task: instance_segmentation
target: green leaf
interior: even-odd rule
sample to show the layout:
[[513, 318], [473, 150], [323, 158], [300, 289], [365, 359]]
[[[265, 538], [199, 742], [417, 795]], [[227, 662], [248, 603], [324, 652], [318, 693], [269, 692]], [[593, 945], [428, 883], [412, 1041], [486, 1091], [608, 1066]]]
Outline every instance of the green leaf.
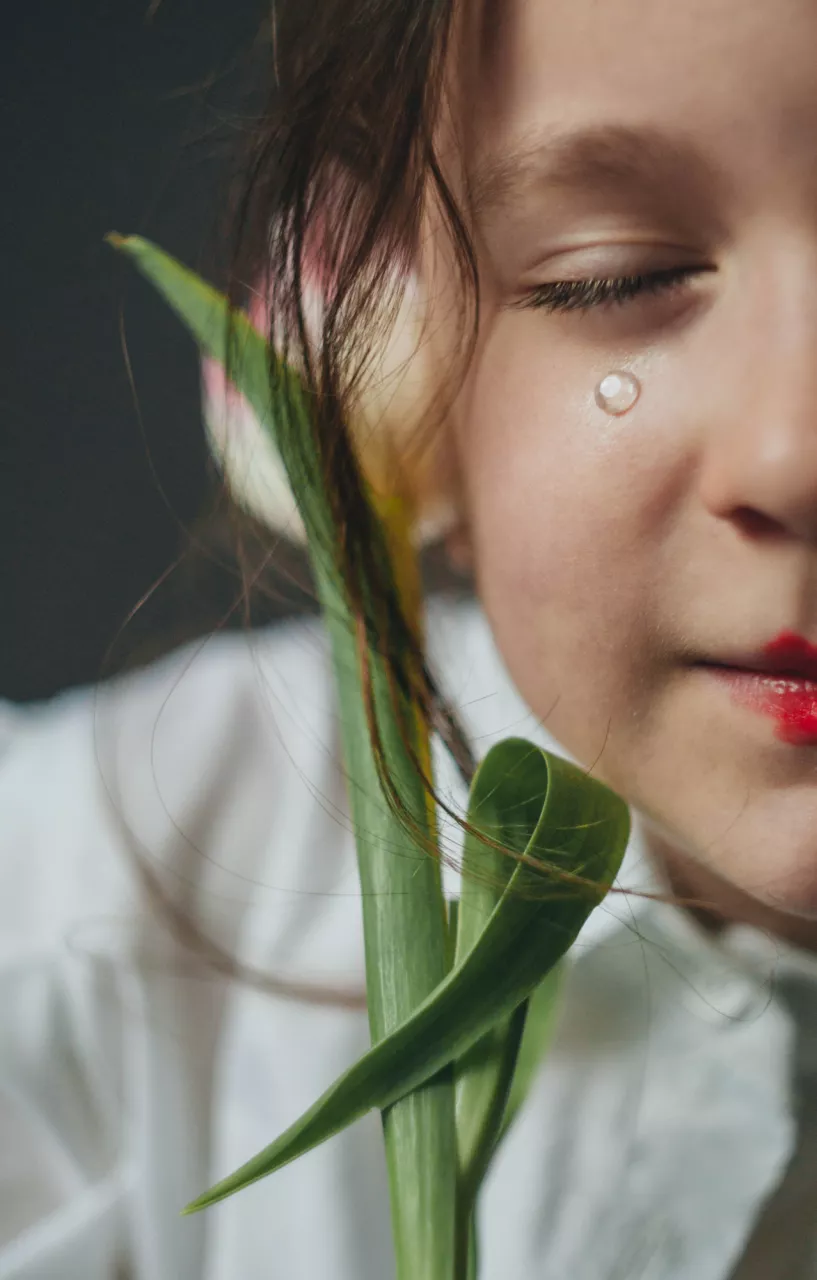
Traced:
[[311, 554], [332, 545], [333, 525], [321, 482], [320, 467], [309, 424], [309, 400], [298, 373], [276, 359], [265, 339], [242, 311], [230, 308], [225, 296], [169, 255], [144, 238], [111, 233], [105, 238], [112, 247], [125, 254], [154, 286], [187, 327], [200, 349], [223, 365], [271, 437], [282, 460], [308, 534]]
[[[448, 971], [446, 920], [438, 860], [419, 848], [387, 806], [375, 764], [365, 710], [354, 624], [335, 557], [340, 543], [323, 486], [321, 463], [311, 424], [309, 400], [297, 374], [283, 365], [243, 314], [229, 311], [226, 298], [146, 240], [113, 236], [109, 242], [129, 255], [178, 313], [204, 351], [222, 363], [271, 436], [279, 452], [306, 527], [311, 558], [332, 649], [352, 816], [355, 830], [362, 893], [369, 1019], [374, 1044], [403, 1022], [443, 979]], [[453, 1082], [449, 1071], [404, 1098], [383, 1096], [384, 1126], [398, 1280], [452, 1280], [456, 1182]], [[385, 755], [402, 800], [421, 830], [430, 833], [427, 795], [407, 752], [394, 715], [383, 661], [370, 649], [374, 703]], [[232, 1191], [261, 1175], [240, 1172], [194, 1202], [196, 1209], [223, 1197], [228, 1182]], [[384, 574], [392, 576], [385, 538], [375, 552], [379, 552]]]
[[[455, 1277], [476, 1275], [477, 1238], [475, 1212], [478, 1191], [494, 1150], [504, 1114], [525, 1023], [528, 1003], [525, 999], [509, 1018], [501, 1019], [455, 1062], [455, 1120], [458, 1160], [457, 1214], [455, 1234]], [[500, 898], [512, 866], [505, 854], [468, 836], [465, 843], [462, 867], [461, 895], [453, 920], [456, 927], [454, 963], [460, 964], [477, 943]], [[469, 823], [478, 826], [484, 815], [475, 811], [480, 802], [479, 790], [473, 790], [468, 815]]]
[[455, 1233], [455, 1277], [476, 1276], [477, 1234], [475, 1216], [478, 1193], [497, 1144], [528, 1012], [528, 1000], [524, 1000], [510, 1017], [497, 1023], [455, 1063], [455, 1119], [458, 1149], [457, 1215]]
[[[442, 981], [448, 971], [447, 934], [439, 861], [417, 848], [386, 807], [373, 759], [360, 689], [353, 639], [342, 618], [340, 602], [334, 604], [331, 584], [324, 582], [321, 593], [326, 623], [332, 637], [361, 881], [370, 1023], [373, 1044], [384, 1041]], [[383, 1110], [398, 1280], [450, 1280], [453, 1266], [456, 1178], [453, 1082], [449, 1071], [417, 1083], [417, 1092], [404, 1090], [375, 1104]], [[390, 711], [387, 680], [380, 661], [372, 658], [372, 673], [382, 741], [403, 800], [421, 827], [426, 823], [426, 799]]]
[[553, 1033], [565, 971], [564, 963], [560, 962], [551, 969], [540, 984], [534, 990], [527, 1003], [527, 1015], [512, 1082], [497, 1142], [501, 1142], [523, 1106], [546, 1052]]
[[[469, 835], [465, 855], [473, 871], [474, 898], [458, 938], [456, 967], [448, 974], [449, 942], [437, 860], [420, 850], [386, 806], [370, 744], [353, 623], [335, 557], [336, 537], [311, 427], [308, 398], [296, 373], [279, 364], [244, 316], [229, 313], [224, 297], [145, 240], [113, 238], [111, 242], [131, 256], [182, 317], [203, 349], [222, 362], [276, 442], [305, 524], [333, 654], [362, 888], [372, 1050], [345, 1073], [298, 1121], [256, 1157], [188, 1206], [187, 1213], [215, 1202], [283, 1166], [376, 1107], [383, 1111], [399, 1280], [450, 1280], [453, 1270], [457, 1154], [451, 1065], [504, 1023], [507, 1048], [522, 1020], [518, 1010], [571, 944], [592, 907], [604, 896], [618, 869], [627, 840], [630, 820], [622, 800], [567, 762], [517, 738], [495, 746], [481, 765], [472, 784], [469, 813], [485, 835], [506, 843], [525, 856], [517, 862]], [[421, 829], [430, 830], [427, 802], [390, 705], [387, 674], [377, 654], [370, 650], [376, 716], [387, 758], [402, 797]], [[488, 1128], [484, 1109], [473, 1151], [489, 1152], [499, 1110], [495, 1099], [506, 1094], [511, 1054], [496, 1081]], [[493, 902], [476, 891], [482, 877], [482, 887], [492, 883]], [[572, 873], [593, 882], [593, 889], [568, 880]]]
[[477, 1275], [477, 1251], [476, 1208], [481, 1185], [496, 1150], [521, 1109], [543, 1059], [552, 1034], [564, 972], [564, 961], [558, 961], [512, 1017], [499, 1023], [457, 1062], [455, 1080], [456, 1118], [459, 1164], [455, 1258], [455, 1276], [473, 1280]]
[[[456, 1277], [475, 1275], [477, 1239], [475, 1217], [478, 1192], [499, 1141], [510, 1123], [510, 1110], [519, 1108], [545, 1048], [544, 1028], [549, 1027], [561, 966], [557, 962], [529, 996], [508, 1018], [499, 1021], [457, 1061], [455, 1069], [455, 1115], [459, 1166], [455, 1258]], [[461, 897], [456, 916], [456, 959], [457, 963], [475, 946], [494, 909], [508, 872], [508, 858], [503, 852], [469, 837], [465, 843]], [[516, 848], [513, 812], [492, 812], [491, 817], [497, 839]], [[494, 803], [494, 796], [485, 801], [475, 790], [467, 818], [478, 827], [486, 815], [479, 810]]]
[[[373, 1108], [387, 1108], [467, 1052], [496, 1022], [509, 1018], [570, 946], [593, 907], [603, 898], [620, 866], [629, 831], [629, 815], [623, 802], [605, 787], [568, 762], [520, 739], [509, 739], [493, 747], [478, 769], [471, 789], [471, 812], [481, 812], [483, 830], [492, 837], [504, 834], [525, 859], [505, 858], [505, 886], [476, 943], [414, 1014], [342, 1075], [307, 1112], [273, 1143], [191, 1205], [191, 1211], [217, 1201], [275, 1171], [338, 1132]], [[563, 871], [588, 878], [593, 888], [563, 882], [554, 872]]]
[[491, 1157], [524, 1103], [551, 1038], [563, 975], [563, 965], [558, 962], [535, 988], [532, 994], [515, 1012], [513, 1017], [496, 1025], [457, 1062], [455, 1076], [456, 1117], [460, 1178], [463, 1187], [478, 1189]]

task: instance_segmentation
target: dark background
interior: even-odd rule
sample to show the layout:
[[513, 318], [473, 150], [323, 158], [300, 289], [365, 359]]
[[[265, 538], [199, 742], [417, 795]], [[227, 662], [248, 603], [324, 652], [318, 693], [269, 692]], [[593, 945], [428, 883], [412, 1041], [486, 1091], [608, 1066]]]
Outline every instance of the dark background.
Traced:
[[[270, 535], [245, 520], [239, 538], [205, 446], [199, 408], [198, 359], [188, 335], [144, 281], [102, 241], [106, 231], [140, 232], [221, 284], [229, 258], [229, 199], [246, 125], [261, 103], [269, 71], [269, 0], [28, 0], [5, 13], [0, 51], [0, 92], [4, 173], [0, 203], [3, 302], [0, 325], [0, 696], [22, 701], [43, 698], [140, 663], [214, 627], [262, 624], [314, 605], [304, 555], [282, 543], [271, 557]], [[440, 548], [431, 548], [422, 561], [427, 590], [469, 588], [466, 581], [450, 571]], [[130, 385], [120, 329], [122, 322], [136, 390]], [[242, 589], [248, 573], [256, 582], [251, 598]]]
[[[0, 370], [1, 695], [25, 701], [101, 676], [114, 638], [120, 654], [145, 638], [142, 619], [123, 636], [118, 632], [129, 611], [187, 544], [184, 529], [210, 509], [215, 481], [209, 477], [198, 407], [198, 373], [195, 352], [179, 323], [101, 240], [108, 229], [145, 234], [201, 270], [218, 258], [227, 181], [251, 84], [262, 81], [257, 33], [267, 7], [262, 0], [164, 0], [152, 14], [147, 0], [30, 0], [8, 8], [0, 51], [3, 179], [0, 203], [3, 298]], [[121, 310], [142, 414], [137, 413], [120, 343]]]

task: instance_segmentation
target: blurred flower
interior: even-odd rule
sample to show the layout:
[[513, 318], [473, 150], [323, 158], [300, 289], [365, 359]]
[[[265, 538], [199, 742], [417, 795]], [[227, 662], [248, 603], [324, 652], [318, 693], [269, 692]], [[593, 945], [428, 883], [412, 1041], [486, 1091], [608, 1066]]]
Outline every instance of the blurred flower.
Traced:
[[[444, 423], [434, 418], [444, 364], [439, 333], [430, 327], [418, 281], [413, 275], [406, 280], [395, 319], [375, 346], [358, 386], [350, 413], [350, 428], [360, 464], [379, 506], [398, 500], [405, 504], [409, 517], [411, 542], [418, 546], [442, 536], [456, 524], [456, 509], [452, 497], [450, 445]], [[244, 397], [227, 380], [222, 366], [210, 358], [202, 363], [204, 417], [209, 443], [237, 501], [264, 524], [296, 541], [305, 542], [305, 530], [276, 447]], [[304, 299], [309, 327], [319, 324], [320, 300], [313, 288]], [[265, 299], [260, 297], [249, 316], [260, 332], [268, 333]]]
[[229, 484], [232, 495], [247, 512], [274, 530], [300, 543], [306, 542], [306, 533], [280, 456], [270, 435], [262, 426], [247, 400], [226, 377], [223, 364], [209, 357], [202, 359], [202, 388], [204, 421], [209, 444]]

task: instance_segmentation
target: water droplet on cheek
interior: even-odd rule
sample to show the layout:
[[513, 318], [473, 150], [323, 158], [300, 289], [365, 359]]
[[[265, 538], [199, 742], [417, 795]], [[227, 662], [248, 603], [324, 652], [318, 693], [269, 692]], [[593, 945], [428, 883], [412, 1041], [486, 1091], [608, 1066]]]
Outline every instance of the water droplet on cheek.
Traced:
[[605, 376], [596, 387], [595, 395], [596, 403], [608, 415], [619, 416], [633, 407], [639, 398], [641, 386], [638, 380], [632, 375], [624, 371], [616, 371]]

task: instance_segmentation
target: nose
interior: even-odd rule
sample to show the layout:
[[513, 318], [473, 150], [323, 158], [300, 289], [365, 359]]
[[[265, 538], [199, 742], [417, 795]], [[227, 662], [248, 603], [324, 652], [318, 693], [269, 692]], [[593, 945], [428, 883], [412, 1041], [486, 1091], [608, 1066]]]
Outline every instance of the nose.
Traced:
[[763, 289], [733, 317], [729, 340], [719, 345], [722, 358], [715, 380], [717, 401], [700, 474], [700, 492], [706, 507], [716, 516], [731, 522], [744, 533], [785, 535], [817, 544], [817, 290], [813, 289], [814, 261], [806, 273], [801, 256], [799, 270], [768, 271]]

